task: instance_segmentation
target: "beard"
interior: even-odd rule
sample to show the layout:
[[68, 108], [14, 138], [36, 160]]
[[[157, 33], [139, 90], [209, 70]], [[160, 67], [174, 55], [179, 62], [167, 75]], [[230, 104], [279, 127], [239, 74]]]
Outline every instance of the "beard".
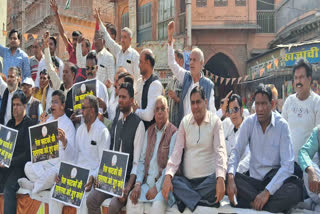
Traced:
[[12, 91], [16, 89], [16, 85], [18, 84], [14, 83], [8, 83], [7, 86], [9, 91]]

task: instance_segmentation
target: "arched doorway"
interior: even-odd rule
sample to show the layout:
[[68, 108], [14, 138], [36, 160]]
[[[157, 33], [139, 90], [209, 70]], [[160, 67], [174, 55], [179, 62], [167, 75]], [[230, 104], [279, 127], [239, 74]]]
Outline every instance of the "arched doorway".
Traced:
[[[235, 65], [231, 59], [229, 57], [222, 53], [218, 53], [209, 59], [205, 66], [205, 69], [218, 76], [226, 78], [232, 78], [239, 77], [239, 74], [237, 69]], [[220, 100], [224, 98], [231, 89], [235, 92], [233, 93], [239, 93], [235, 87], [229, 82], [227, 86], [225, 84], [225, 80], [221, 85], [219, 79], [218, 81], [215, 85], [215, 104], [217, 109], [219, 109], [220, 105]]]

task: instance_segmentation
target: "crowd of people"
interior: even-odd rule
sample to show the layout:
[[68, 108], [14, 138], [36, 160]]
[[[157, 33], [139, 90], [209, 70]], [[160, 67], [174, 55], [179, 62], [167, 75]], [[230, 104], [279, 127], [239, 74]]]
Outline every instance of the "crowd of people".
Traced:
[[[320, 151], [320, 97], [311, 90], [312, 68], [306, 60], [299, 58], [293, 68], [294, 85], [296, 93], [287, 97], [281, 113], [275, 108], [278, 94], [275, 86], [260, 84], [255, 91], [255, 114], [245, 113], [240, 95], [230, 92], [221, 102], [221, 108], [216, 112], [213, 82], [202, 73], [204, 56], [200, 48], [194, 48], [190, 55], [190, 71], [185, 70], [183, 54], [180, 50], [174, 50], [174, 21], [168, 24], [168, 65], [173, 74], [173, 79], [165, 89], [154, 71], [155, 57], [151, 49], [144, 49], [139, 53], [131, 47], [132, 31], [128, 28], [122, 28], [120, 45], [115, 40], [117, 32], [111, 23], [104, 26], [97, 9], [95, 16], [100, 28], [94, 34], [94, 50], [90, 50], [90, 41], [84, 37], [80, 31], [73, 31], [71, 40], [65, 35], [55, 0], [51, 0], [50, 4], [55, 16], [60, 35], [69, 55], [69, 60], [64, 62], [56, 56], [57, 40], [47, 32], [32, 45], [34, 56], [30, 57], [20, 48], [21, 34], [14, 29], [8, 34], [9, 48], [0, 46], [0, 53], [4, 65], [0, 80], [0, 94], [1, 98], [0, 123], [19, 131], [11, 164], [8, 169], [0, 162], [0, 191], [4, 196], [4, 214], [16, 213], [17, 200], [16, 193], [20, 187], [28, 190], [35, 194], [50, 189], [60, 179], [57, 175], [62, 160], [90, 170], [88, 182], [85, 186], [84, 200], [77, 213], [101, 213], [101, 206], [105, 199], [111, 198], [108, 213], [116, 214], [126, 205], [126, 213], [146, 213], [145, 204], [151, 206], [149, 213], [165, 213], [167, 208], [176, 204], [181, 214], [186, 208], [193, 212], [198, 206], [219, 207], [224, 195], [228, 196], [231, 206], [273, 212], [286, 212], [295, 207], [306, 208], [320, 212], [320, 170], [316, 153]], [[98, 171], [104, 149], [129, 153], [129, 159], [122, 198], [96, 191]], [[36, 124], [48, 122], [58, 120], [59, 158], [35, 163], [30, 162], [30, 145], [28, 128]], [[73, 109], [73, 84], [96, 78], [96, 96], [87, 95], [82, 104], [82, 117], [77, 117]], [[62, 213], [63, 204], [54, 200], [49, 201], [49, 213]]]

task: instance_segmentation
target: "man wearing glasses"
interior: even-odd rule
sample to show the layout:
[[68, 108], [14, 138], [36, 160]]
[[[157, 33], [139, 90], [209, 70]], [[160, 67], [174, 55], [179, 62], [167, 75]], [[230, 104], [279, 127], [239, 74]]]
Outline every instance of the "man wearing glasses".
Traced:
[[[87, 80], [97, 79], [96, 80], [96, 96], [98, 100], [99, 106], [99, 114], [104, 114], [107, 112], [108, 100], [108, 95], [106, 86], [99, 80], [96, 78], [97, 74], [98, 67], [97, 65], [98, 61], [96, 51], [90, 51], [87, 56], [86, 63], [86, 72]], [[79, 123], [80, 121], [80, 117], [76, 117], [76, 113], [73, 113], [70, 118], [73, 122], [75, 122]]]
[[130, 199], [127, 204], [127, 214], [138, 214], [145, 213], [146, 209], [146, 204], [152, 204], [149, 213], [156, 214], [164, 214], [167, 206], [161, 192], [163, 182], [165, 175], [165, 170], [167, 163], [175, 144], [177, 128], [168, 120], [169, 116], [169, 111], [167, 101], [165, 97], [159, 96], [156, 100], [155, 108], [154, 112], [155, 116], [155, 124], [149, 127], [145, 135], [144, 145], [137, 169], [137, 177], [135, 186], [130, 195]]
[[145, 130], [144, 125], [140, 118], [133, 112], [132, 107], [134, 100], [134, 90], [132, 84], [127, 82], [120, 85], [119, 92], [119, 108], [123, 115], [121, 119], [117, 121], [117, 122], [112, 138], [113, 139], [110, 146], [110, 150], [118, 151], [128, 153], [129, 157], [127, 170], [125, 182], [125, 187], [123, 191], [123, 196], [119, 198], [111, 195], [106, 194], [99, 191], [95, 190], [88, 196], [87, 203], [88, 210], [90, 214], [101, 214], [101, 209], [100, 207], [104, 200], [108, 198], [112, 198], [111, 202], [108, 209], [108, 214], [117, 214], [120, 212], [121, 208], [125, 206], [128, 198], [128, 194], [135, 184], [138, 164], [141, 152], [143, 145], [145, 134]]
[[[239, 130], [244, 119], [243, 112], [242, 101], [241, 97], [237, 94], [232, 94], [230, 98], [226, 100], [227, 104], [227, 113], [229, 117], [227, 118], [222, 122], [224, 133], [226, 145], [228, 158], [230, 157], [232, 149], [235, 147], [237, 140], [240, 131]], [[249, 146], [247, 146], [245, 152], [242, 156], [238, 167], [237, 172], [243, 173], [248, 171], [249, 170], [249, 166], [250, 156]]]
[[[78, 129], [76, 135], [76, 140], [74, 146], [74, 154], [73, 163], [81, 167], [86, 168], [90, 170], [88, 183], [85, 186], [85, 193], [82, 204], [80, 209], [76, 209], [78, 214], [82, 213], [89, 213], [86, 204], [86, 199], [89, 194], [94, 183], [94, 177], [97, 177], [100, 163], [101, 161], [103, 150], [109, 149], [110, 145], [110, 135], [108, 129], [104, 125], [98, 118], [98, 101], [96, 97], [92, 95], [86, 96], [82, 105], [82, 111], [84, 122]], [[62, 213], [63, 207], [65, 205], [54, 200], [49, 200], [49, 213], [57, 214]]]
[[[220, 206], [219, 201], [224, 197], [225, 191], [225, 178], [227, 167], [227, 155], [223, 131], [221, 122], [217, 115], [207, 109], [207, 101], [204, 90], [201, 86], [197, 86], [190, 92], [190, 100], [192, 113], [185, 116], [181, 122], [177, 136], [176, 144], [168, 162], [166, 169], [166, 174], [163, 185], [162, 194], [165, 200], [168, 200], [169, 192], [173, 192], [179, 210], [182, 214], [186, 206], [193, 212], [198, 205], [203, 206], [216, 207]], [[182, 161], [183, 160], [182, 168], [183, 174], [179, 176], [175, 175]]]

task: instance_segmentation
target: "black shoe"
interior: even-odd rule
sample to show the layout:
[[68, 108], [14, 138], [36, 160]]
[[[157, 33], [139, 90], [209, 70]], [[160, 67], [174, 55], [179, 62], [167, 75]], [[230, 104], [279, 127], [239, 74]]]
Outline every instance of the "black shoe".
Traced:
[[215, 199], [214, 201], [203, 200], [200, 200], [197, 205], [199, 206], [212, 207], [219, 208], [220, 206], [220, 202], [215, 203]]
[[178, 200], [176, 200], [176, 202], [178, 209], [180, 213], [183, 213], [186, 207], [184, 203], [182, 201]]

